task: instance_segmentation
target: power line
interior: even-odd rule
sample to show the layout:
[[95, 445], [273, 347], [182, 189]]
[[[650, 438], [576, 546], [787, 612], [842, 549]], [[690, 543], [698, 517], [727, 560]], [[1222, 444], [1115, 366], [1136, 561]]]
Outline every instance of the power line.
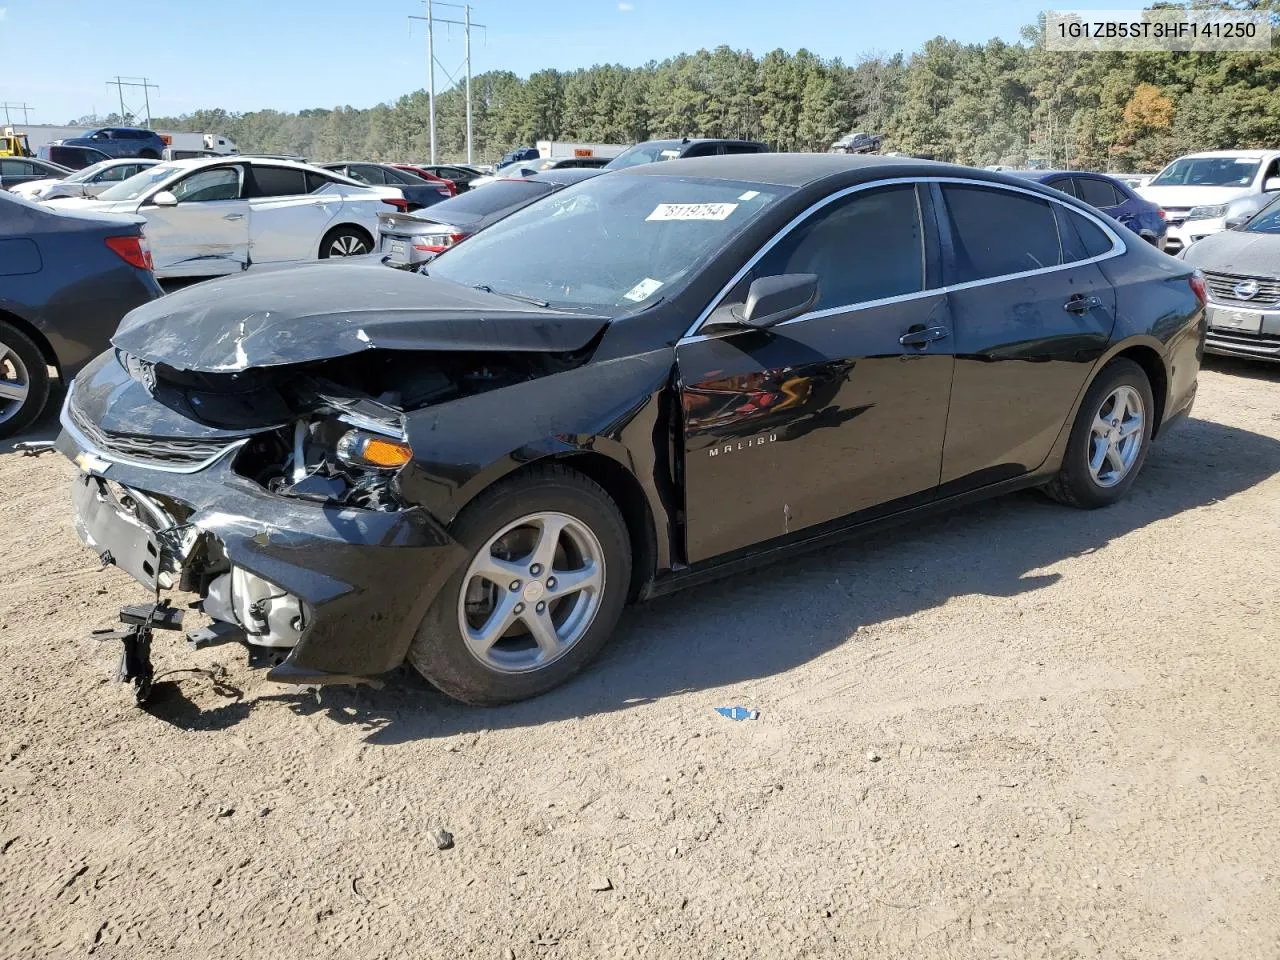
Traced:
[[6, 126], [11, 126], [10, 110], [21, 110], [23, 114], [23, 126], [29, 124], [28, 114], [34, 108], [24, 102], [20, 103], [6, 101], [1, 105], [5, 112], [5, 122]]
[[142, 88], [144, 95], [146, 122], [149, 128], [152, 123], [149, 101], [149, 89], [159, 89], [158, 85], [153, 84], [145, 77], [124, 77], [116, 76], [106, 82], [108, 86], [116, 85], [122, 122], [128, 117], [132, 117], [137, 114], [127, 110], [123, 97], [123, 88], [127, 87], [136, 88]]
[[[437, 159], [435, 111], [435, 69], [438, 63], [434, 53], [434, 26], [438, 23], [464, 26], [466, 83], [466, 137], [467, 163], [471, 163], [473, 157], [471, 71], [471, 28], [476, 27], [487, 31], [486, 25], [473, 23], [471, 19], [471, 5], [446, 2], [439, 0], [424, 0], [427, 12], [426, 17], [410, 15], [409, 20], [426, 21], [427, 27], [429, 76], [428, 81], [430, 144], [430, 163], [435, 164]], [[462, 21], [435, 17], [433, 6], [442, 6], [463, 10], [466, 18]], [[441, 68], [452, 81], [454, 75], [441, 65]]]

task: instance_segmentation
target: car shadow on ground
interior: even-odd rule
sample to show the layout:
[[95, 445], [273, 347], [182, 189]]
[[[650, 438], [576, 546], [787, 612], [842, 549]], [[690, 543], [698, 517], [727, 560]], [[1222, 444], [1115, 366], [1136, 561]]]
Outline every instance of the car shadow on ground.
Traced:
[[1042, 572], [1063, 560], [1102, 549], [1113, 540], [1145, 526], [1248, 490], [1280, 470], [1280, 440], [1217, 423], [1192, 418], [1158, 441], [1128, 499], [1106, 510], [1076, 511], [1051, 502], [1033, 491], [1007, 496], [943, 516], [831, 546], [800, 558], [767, 566], [748, 575], [697, 588], [628, 610], [605, 654], [568, 684], [537, 699], [498, 708], [466, 708], [439, 694], [406, 667], [387, 676], [383, 689], [332, 687], [315, 691], [287, 691], [201, 713], [177, 688], [149, 707], [153, 715], [179, 726], [202, 729], [233, 725], [262, 701], [280, 701], [301, 714], [325, 713], [335, 722], [356, 724], [368, 733], [367, 742], [386, 745], [495, 729], [532, 726], [590, 714], [614, 712], [691, 691], [728, 686], [781, 674], [843, 644], [859, 642], [854, 632], [941, 605], [952, 597], [974, 594], [1011, 599], [1057, 582], [1063, 574]]
[[1201, 365], [1207, 370], [1212, 370], [1227, 375], [1263, 382], [1280, 383], [1280, 363], [1259, 361], [1236, 357], [1210, 354], [1206, 354]]

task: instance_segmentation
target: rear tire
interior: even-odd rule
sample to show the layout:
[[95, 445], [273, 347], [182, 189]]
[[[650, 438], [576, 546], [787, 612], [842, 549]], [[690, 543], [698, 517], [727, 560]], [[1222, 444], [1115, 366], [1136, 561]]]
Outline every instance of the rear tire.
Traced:
[[1146, 459], [1153, 431], [1155, 406], [1148, 376], [1138, 364], [1125, 358], [1116, 358], [1104, 368], [1087, 391], [1072, 428], [1063, 462], [1059, 472], [1045, 488], [1050, 497], [1064, 504], [1083, 509], [1094, 509], [1112, 504], [1123, 498], [1135, 481]]
[[45, 358], [33, 341], [19, 330], [0, 321], [0, 438], [8, 437], [25, 429], [41, 414], [47, 402], [50, 391], [50, 380]]
[[368, 254], [373, 252], [373, 242], [369, 234], [359, 227], [345, 225], [336, 227], [328, 232], [321, 242], [318, 255], [319, 259], [335, 258]]
[[[450, 578], [427, 613], [411, 645], [407, 659], [422, 676], [450, 697], [474, 705], [495, 705], [529, 698], [546, 692], [569, 679], [596, 656], [611, 636], [625, 604], [631, 577], [631, 548], [627, 528], [614, 502], [600, 486], [577, 472], [556, 464], [537, 467], [492, 487], [466, 508], [452, 526], [453, 537], [468, 550], [469, 559]], [[543, 566], [536, 562], [540, 555], [554, 557]], [[538, 624], [550, 624], [538, 640]], [[476, 571], [485, 568], [496, 580]]]

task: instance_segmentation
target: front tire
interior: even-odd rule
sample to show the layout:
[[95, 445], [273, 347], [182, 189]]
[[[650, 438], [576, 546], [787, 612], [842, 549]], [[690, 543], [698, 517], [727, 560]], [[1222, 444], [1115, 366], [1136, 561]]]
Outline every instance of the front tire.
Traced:
[[1105, 367], [1088, 390], [1073, 425], [1062, 467], [1057, 475], [1046, 487], [1047, 494], [1060, 502], [1081, 509], [1094, 509], [1115, 503], [1126, 495], [1144, 464], [1153, 434], [1155, 405], [1148, 376], [1138, 364], [1125, 358], [1117, 358]]
[[373, 252], [373, 242], [367, 233], [358, 227], [340, 225], [327, 233], [320, 244], [319, 259], [323, 259], [364, 255]]
[[0, 438], [8, 437], [21, 431], [31, 424], [44, 410], [50, 391], [50, 381], [45, 359], [37, 346], [21, 331], [0, 321]]
[[469, 704], [495, 705], [537, 696], [566, 681], [599, 654], [614, 629], [625, 604], [631, 577], [631, 547], [626, 524], [608, 493], [590, 479], [561, 465], [546, 465], [499, 483], [468, 505], [453, 526], [453, 536], [468, 550], [469, 560], [448, 580], [425, 617], [407, 655], [416, 670], [445, 694]]

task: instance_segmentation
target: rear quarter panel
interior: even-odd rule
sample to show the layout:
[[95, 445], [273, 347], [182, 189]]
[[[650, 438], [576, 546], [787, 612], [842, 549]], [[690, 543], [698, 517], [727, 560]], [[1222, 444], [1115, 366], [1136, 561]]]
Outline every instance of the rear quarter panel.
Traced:
[[1124, 256], [1101, 264], [1116, 292], [1116, 325], [1110, 357], [1131, 345], [1145, 345], [1160, 353], [1168, 383], [1162, 403], [1165, 420], [1189, 402], [1195, 391], [1207, 328], [1206, 314], [1188, 283], [1193, 268], [1159, 252], [1147, 244], [1140, 244]]

